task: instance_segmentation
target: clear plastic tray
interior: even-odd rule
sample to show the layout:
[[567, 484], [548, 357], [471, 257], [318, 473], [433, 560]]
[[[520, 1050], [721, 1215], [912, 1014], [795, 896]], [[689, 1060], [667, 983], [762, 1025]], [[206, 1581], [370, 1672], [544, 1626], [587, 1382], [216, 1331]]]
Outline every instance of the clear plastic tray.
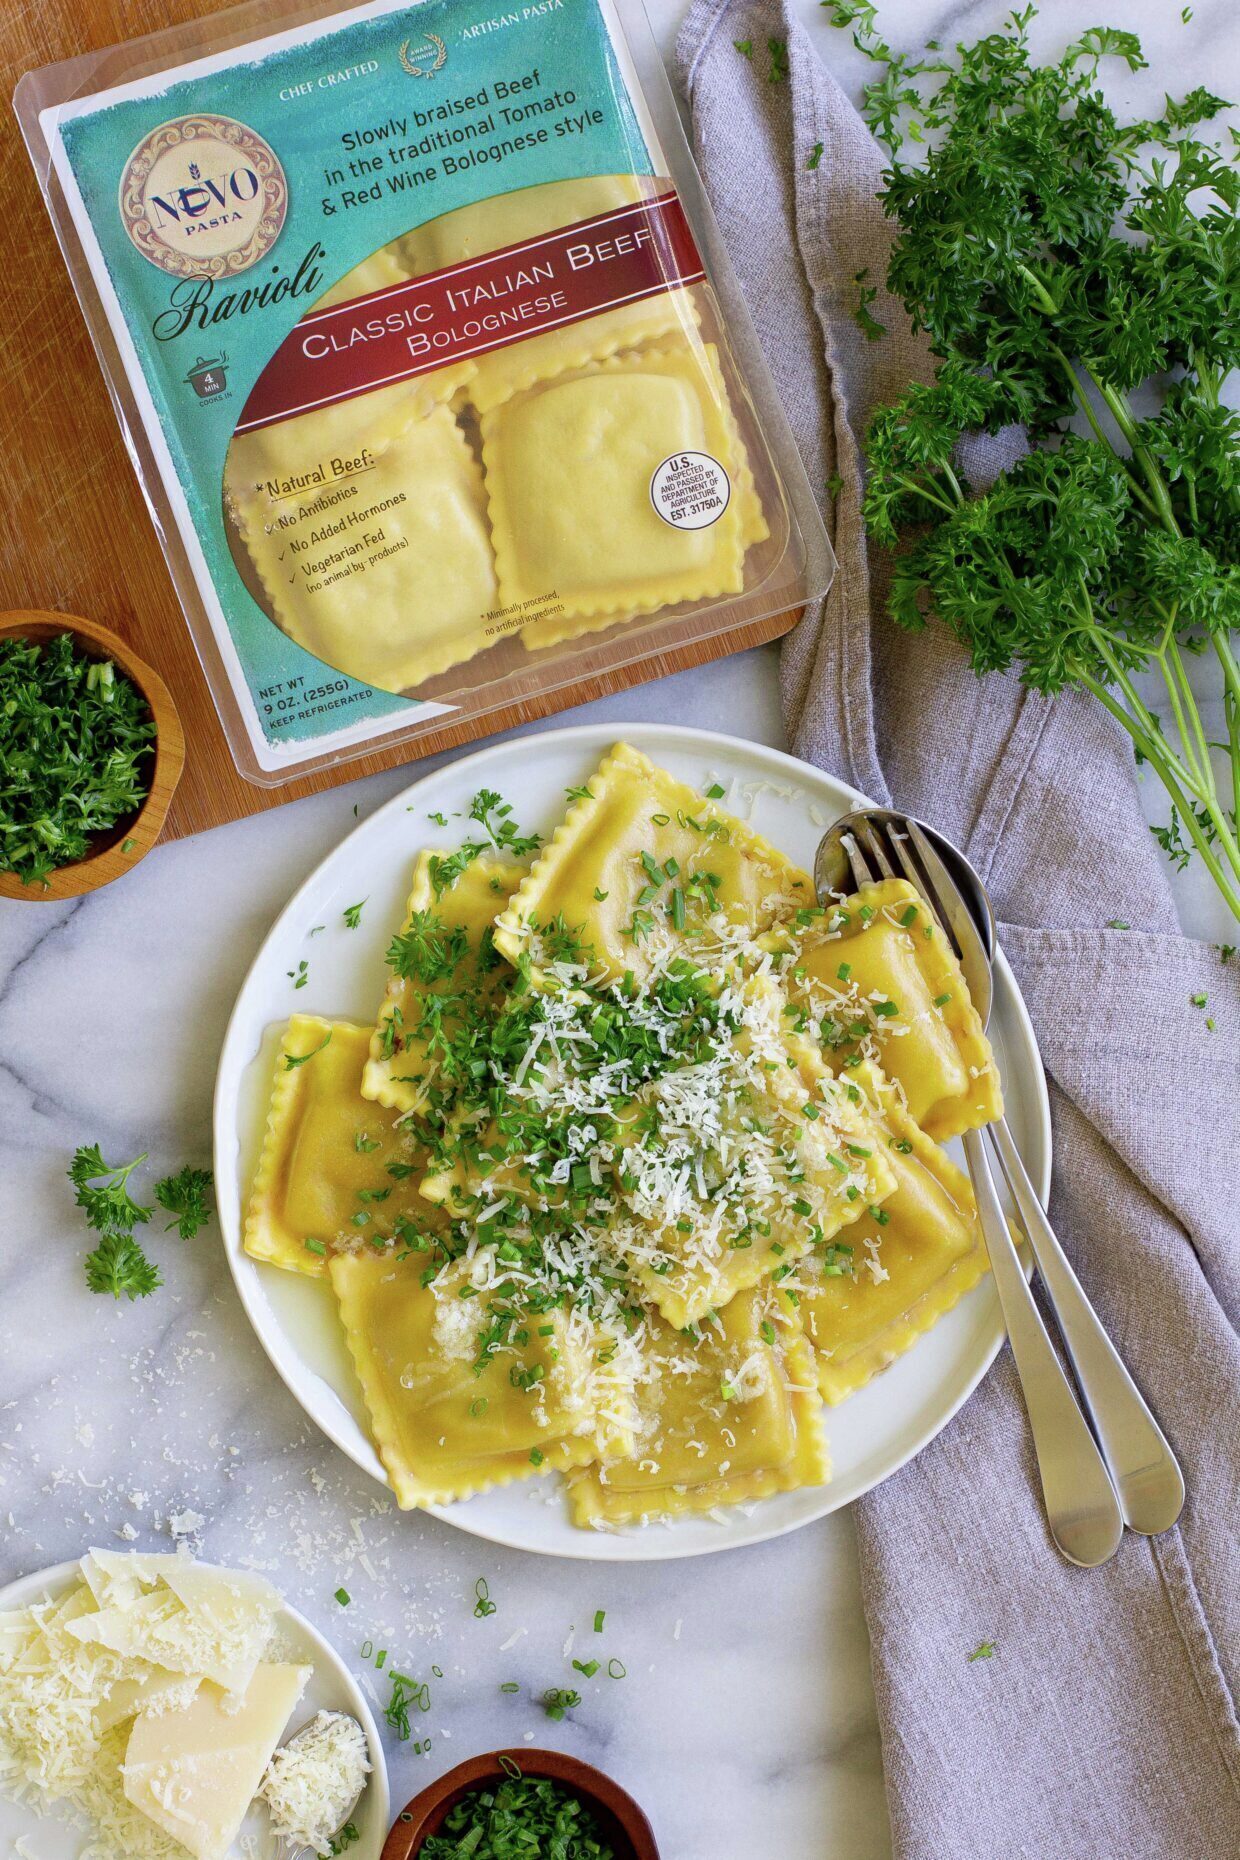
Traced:
[[622, 668], [660, 668], [796, 608], [826, 587], [834, 564], [813, 500], [705, 198], [640, 0], [538, 0], [488, 13], [474, 0], [299, 6], [265, 0], [33, 73], [20, 82], [15, 107], [237, 767], [249, 780], [271, 786], [431, 730], [448, 719], [482, 735], [500, 710], [533, 698], [584, 699]]

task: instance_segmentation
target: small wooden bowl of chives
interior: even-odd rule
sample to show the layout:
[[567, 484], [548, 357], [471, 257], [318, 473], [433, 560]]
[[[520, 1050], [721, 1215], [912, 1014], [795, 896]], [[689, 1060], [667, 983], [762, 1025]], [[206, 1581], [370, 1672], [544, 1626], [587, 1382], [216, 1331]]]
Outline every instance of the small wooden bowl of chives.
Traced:
[[83, 656], [99, 661], [112, 661], [137, 689], [145, 701], [155, 725], [149, 790], [137, 813], [97, 836], [90, 855], [50, 871], [45, 882], [25, 883], [13, 872], [0, 872], [0, 897], [30, 902], [44, 902], [78, 896], [95, 890], [132, 869], [157, 841], [184, 765], [185, 743], [180, 719], [169, 691], [157, 673], [110, 630], [82, 617], [41, 610], [15, 610], [0, 614], [0, 639], [18, 637], [38, 644], [67, 631]]
[[484, 1754], [461, 1763], [417, 1795], [399, 1815], [382, 1850], [381, 1860], [416, 1860], [429, 1836], [439, 1833], [448, 1814], [464, 1796], [481, 1787], [500, 1784], [509, 1776], [551, 1780], [581, 1799], [592, 1810], [604, 1838], [611, 1846], [616, 1860], [659, 1860], [659, 1851], [651, 1825], [638, 1804], [608, 1776], [592, 1766], [558, 1752], [523, 1747]]

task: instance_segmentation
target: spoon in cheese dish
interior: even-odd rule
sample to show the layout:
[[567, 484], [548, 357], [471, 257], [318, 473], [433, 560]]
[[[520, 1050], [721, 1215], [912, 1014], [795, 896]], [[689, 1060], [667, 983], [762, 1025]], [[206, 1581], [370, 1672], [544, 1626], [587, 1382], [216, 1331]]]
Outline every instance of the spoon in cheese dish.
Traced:
[[365, 1735], [357, 1721], [346, 1713], [322, 1711], [274, 1752], [258, 1793], [270, 1812], [272, 1828], [279, 1842], [279, 1860], [309, 1860], [309, 1856], [326, 1856], [335, 1850], [336, 1837], [343, 1833], [371, 1770]]
[[[1000, 1116], [985, 1127], [1027, 1236], [1097, 1439], [1095, 1445], [1028, 1288], [997, 1199], [981, 1131], [967, 1130], [963, 1139], [996, 1284], [1026, 1401], [1053, 1537], [1068, 1559], [1090, 1567], [1107, 1560], [1119, 1543], [1120, 1520], [1138, 1533], [1153, 1534], [1172, 1527], [1184, 1503], [1185, 1487], [1175, 1455], [1096, 1315], [1033, 1189], [1005, 1120]], [[829, 830], [819, 847], [814, 877], [820, 900], [851, 885], [904, 874], [919, 891], [954, 945], [970, 995], [984, 1023], [989, 1017], [995, 926], [990, 900], [977, 874], [959, 849], [924, 824], [891, 810], [870, 808], [846, 816]]]

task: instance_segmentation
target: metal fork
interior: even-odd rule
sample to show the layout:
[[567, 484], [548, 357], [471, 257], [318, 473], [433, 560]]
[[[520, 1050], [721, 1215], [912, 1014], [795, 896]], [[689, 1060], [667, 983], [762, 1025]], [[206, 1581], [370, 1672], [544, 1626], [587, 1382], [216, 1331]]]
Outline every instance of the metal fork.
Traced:
[[[1184, 1482], [1171, 1448], [1097, 1318], [1041, 1206], [1003, 1117], [986, 1127], [1029, 1242], [1098, 1440], [1091, 1435], [1029, 1289], [999, 1200], [981, 1132], [966, 1132], [963, 1141], [992, 1270], [1025, 1399], [1052, 1535], [1065, 1556], [1075, 1563], [1093, 1567], [1115, 1554], [1124, 1524], [1147, 1535], [1173, 1526], [1184, 1502]], [[985, 1025], [989, 1018], [992, 994], [991, 962], [995, 947], [994, 918], [985, 888], [962, 852], [913, 817], [873, 807], [847, 816], [832, 827], [820, 845], [814, 874], [820, 900], [849, 875], [857, 885], [903, 874], [915, 885], [956, 949], [971, 997]]]

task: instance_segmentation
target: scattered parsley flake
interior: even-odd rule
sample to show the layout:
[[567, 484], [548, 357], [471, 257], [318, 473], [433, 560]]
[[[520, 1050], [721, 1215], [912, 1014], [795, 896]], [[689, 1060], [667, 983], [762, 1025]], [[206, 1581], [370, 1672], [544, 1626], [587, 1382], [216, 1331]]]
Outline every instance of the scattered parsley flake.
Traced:
[[367, 900], [365, 898], [345, 908], [342, 914], [345, 925], [350, 929], [358, 928], [362, 910]]
[[979, 1660], [988, 1659], [995, 1654], [997, 1643], [990, 1641], [982, 1640], [974, 1651], [967, 1656], [968, 1664]]
[[333, 1032], [329, 1029], [320, 1044], [309, 1052], [302, 1055], [285, 1054], [285, 1069], [292, 1070], [303, 1065], [323, 1051], [331, 1042]]

